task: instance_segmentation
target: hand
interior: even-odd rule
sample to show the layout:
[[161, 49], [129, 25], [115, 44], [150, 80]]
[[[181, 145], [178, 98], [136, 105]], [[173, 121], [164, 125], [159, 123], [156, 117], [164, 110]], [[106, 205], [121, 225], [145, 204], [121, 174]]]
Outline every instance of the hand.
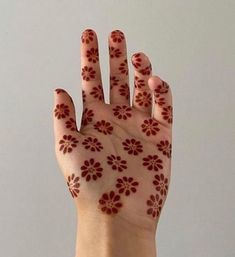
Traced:
[[168, 84], [156, 76], [152, 76], [151, 64], [147, 56], [141, 52], [133, 55], [131, 60], [134, 67], [134, 93], [132, 103], [130, 106], [129, 77], [126, 44], [124, 35], [120, 30], [113, 31], [109, 37], [110, 69], [110, 104], [105, 103], [104, 98], [99, 60], [97, 36], [93, 30], [85, 30], [81, 38], [81, 67], [83, 106], [84, 106], [80, 130], [77, 129], [74, 106], [71, 98], [65, 90], [56, 88], [55, 95], [54, 121], [55, 139], [55, 147], [57, 158], [71, 194], [77, 206], [78, 218], [82, 221], [98, 220], [102, 223], [127, 224], [133, 229], [142, 230], [154, 235], [159, 217], [166, 198], [170, 180], [171, 160], [172, 123], [172, 100], [171, 91]]

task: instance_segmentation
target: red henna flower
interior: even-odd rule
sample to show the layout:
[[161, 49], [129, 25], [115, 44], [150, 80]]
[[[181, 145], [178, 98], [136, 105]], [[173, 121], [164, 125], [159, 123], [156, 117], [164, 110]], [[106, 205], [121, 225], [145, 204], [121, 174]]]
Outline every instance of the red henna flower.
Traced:
[[110, 193], [104, 193], [100, 199], [99, 202], [100, 207], [103, 212], [107, 214], [114, 214], [118, 213], [119, 209], [122, 207], [122, 203], [120, 201], [120, 195], [117, 194], [113, 191], [108, 192]]
[[132, 56], [132, 62], [133, 66], [137, 69], [141, 67], [142, 57], [141, 59], [141, 54], [139, 53], [135, 54]]
[[143, 166], [146, 166], [148, 170], [152, 170], [157, 171], [161, 169], [163, 169], [162, 163], [163, 165], [163, 163], [161, 159], [159, 159], [158, 155], [148, 155], [147, 157], [143, 158]]
[[96, 180], [101, 177], [102, 177], [102, 174], [103, 168], [102, 168], [100, 163], [95, 161], [92, 157], [90, 160], [86, 160], [85, 159], [84, 164], [81, 168], [82, 174], [81, 172], [82, 177], [85, 177], [86, 179], [86, 181], [90, 181], [91, 179]]
[[98, 121], [95, 125], [94, 123], [94, 128], [100, 132], [106, 135], [108, 134], [112, 134], [113, 128], [111, 125], [111, 123], [104, 121], [106, 120], [100, 120], [102, 121]]
[[103, 91], [101, 85], [96, 86], [98, 87], [93, 87], [91, 93], [90, 91], [90, 95], [91, 95], [95, 98], [99, 98], [97, 99], [102, 100], [104, 99]]
[[148, 209], [147, 210], [147, 214], [153, 216], [151, 217], [155, 218], [159, 217], [163, 204], [163, 201], [157, 193], [154, 197], [154, 195], [150, 195], [149, 201], [148, 199], [147, 202]]
[[118, 85], [119, 79], [118, 79], [114, 76], [110, 76], [110, 89], [114, 88], [113, 87]]
[[167, 195], [168, 187], [168, 180], [161, 172], [160, 176], [159, 174], [155, 175], [155, 181], [154, 179], [153, 184], [157, 187], [155, 187], [158, 192], [163, 196], [163, 195], [165, 196]]
[[139, 70], [139, 72], [143, 75], [150, 75], [152, 70], [151, 63], [150, 65], [143, 69]]
[[128, 75], [128, 71], [127, 60], [126, 58], [123, 63], [121, 63], [119, 67], [119, 71], [123, 74]]
[[111, 33], [111, 39], [114, 40], [112, 41], [116, 43], [120, 43], [124, 40], [124, 36], [123, 32], [120, 31], [120, 30], [116, 30]]
[[95, 39], [94, 38], [95, 35], [93, 31], [94, 30], [88, 29], [87, 30], [83, 32], [82, 36], [81, 40], [82, 38], [82, 43], [84, 43], [88, 44]]
[[141, 92], [139, 92], [136, 96], [135, 102], [136, 100], [136, 102], [139, 106], [148, 107], [150, 106], [152, 102], [152, 98], [151, 93], [149, 93], [145, 91]]
[[74, 137], [71, 135], [65, 135], [62, 137], [64, 138], [59, 141], [60, 148], [59, 149], [60, 151], [64, 150], [63, 151], [64, 154], [72, 152], [73, 148], [75, 148], [77, 146], [78, 142], [78, 140]]
[[91, 79], [95, 79], [96, 72], [92, 67], [84, 66], [82, 69], [82, 75], [81, 73], [83, 80], [90, 81]]
[[110, 58], [116, 58], [114, 57], [119, 58], [122, 54], [122, 53], [119, 48], [116, 48], [112, 46], [110, 46], [109, 49]]
[[86, 108], [85, 109], [83, 112], [82, 119], [82, 124], [83, 126], [87, 125], [87, 124], [92, 122], [94, 114], [93, 111]]
[[143, 124], [141, 126], [143, 132], [148, 136], [152, 135], [156, 135], [160, 130], [158, 126], [159, 126], [159, 123], [155, 120], [151, 118], [144, 120]]
[[132, 116], [131, 111], [131, 107], [129, 107], [125, 105], [119, 106], [120, 105], [116, 106], [117, 107], [113, 108], [113, 112], [114, 116], [115, 116], [119, 119], [121, 119], [126, 120]]
[[82, 145], [84, 145], [85, 149], [88, 149], [94, 152], [96, 151], [100, 152], [98, 151], [102, 151], [100, 150], [104, 148], [103, 147], [101, 143], [99, 142], [97, 138], [87, 137], [89, 138], [87, 138], [83, 141]]
[[89, 50], [87, 50], [86, 57], [88, 58], [88, 62], [90, 62], [95, 63], [99, 61], [99, 57], [98, 48], [93, 48], [93, 47]]
[[126, 83], [122, 85], [121, 85], [119, 89], [120, 95], [123, 96], [128, 100], [129, 98], [129, 93], [130, 95], [129, 88], [129, 87], [127, 83]]
[[135, 88], [140, 89], [142, 89], [145, 85], [145, 81], [144, 80], [139, 78], [140, 77], [135, 76], [134, 79], [134, 84]]
[[155, 88], [154, 93], [155, 97], [160, 97], [161, 94], [165, 94], [168, 93], [169, 89], [169, 87], [166, 82], [163, 81], [161, 85], [158, 85], [156, 89]]
[[120, 156], [109, 155], [111, 156], [107, 156], [107, 163], [111, 166], [113, 170], [119, 170], [117, 171], [121, 172], [125, 169], [127, 169], [127, 163], [124, 159], [123, 161]]
[[125, 176], [121, 178], [118, 178], [117, 180], [116, 187], [120, 190], [118, 191], [121, 195], [123, 193], [127, 196], [128, 196], [132, 193], [136, 193], [137, 189], [136, 189], [139, 184], [137, 181], [133, 181], [135, 180], [131, 177], [127, 177]]
[[57, 104], [55, 110], [54, 109], [55, 117], [59, 118], [57, 119], [62, 119], [66, 117], [67, 116], [69, 116], [70, 110], [69, 112], [69, 107], [67, 105], [63, 104]]
[[72, 196], [74, 198], [78, 196], [80, 184], [79, 183], [79, 178], [77, 175], [76, 177], [74, 173], [72, 174], [70, 175], [72, 176], [68, 176], [67, 185]]
[[164, 108], [163, 107], [162, 115], [164, 120], [165, 120], [170, 124], [172, 123], [173, 117], [173, 110], [172, 106], [168, 106]]
[[166, 104], [165, 98], [163, 97], [155, 97], [155, 103], [159, 105], [160, 106], [162, 106]]
[[55, 90], [57, 94], [63, 93], [67, 92], [65, 90], [61, 89], [60, 90], [59, 88]]
[[128, 152], [128, 154], [138, 155], [139, 153], [143, 152], [143, 145], [142, 147], [141, 142], [134, 139], [127, 139], [122, 143], [124, 150]]
[[66, 121], [65, 125], [66, 123], [66, 128], [70, 129], [72, 131], [76, 131], [77, 130], [76, 125], [76, 121], [72, 118], [71, 118], [67, 121]]
[[158, 150], [161, 151], [162, 151], [163, 155], [165, 155], [169, 158], [171, 158], [172, 146], [169, 142], [168, 140], [161, 140], [159, 144], [157, 144]]
[[84, 104], [86, 100], [86, 94], [84, 90], [82, 90], [82, 98]]

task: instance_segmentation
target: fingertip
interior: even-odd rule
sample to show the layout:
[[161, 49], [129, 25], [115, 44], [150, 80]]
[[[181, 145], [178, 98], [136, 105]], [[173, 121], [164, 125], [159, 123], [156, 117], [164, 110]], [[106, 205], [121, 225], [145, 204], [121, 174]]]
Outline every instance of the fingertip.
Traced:
[[151, 76], [148, 80], [148, 83], [150, 90], [154, 91], [158, 86], [162, 84], [162, 81], [160, 77], [155, 75]]

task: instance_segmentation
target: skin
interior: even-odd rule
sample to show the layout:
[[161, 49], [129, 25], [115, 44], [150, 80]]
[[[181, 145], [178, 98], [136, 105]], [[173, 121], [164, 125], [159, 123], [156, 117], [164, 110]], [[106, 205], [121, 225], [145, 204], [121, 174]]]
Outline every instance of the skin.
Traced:
[[[81, 72], [83, 96], [83, 116], [80, 128], [76, 125], [75, 111], [72, 99], [65, 90], [57, 89], [55, 93], [55, 105], [53, 110], [55, 139], [55, 150], [58, 162], [76, 206], [77, 212], [77, 232], [76, 257], [119, 257], [123, 256], [134, 257], [145, 256], [156, 257], [156, 246], [155, 237], [160, 214], [166, 198], [169, 185], [171, 168], [172, 114], [172, 97], [169, 85], [157, 76], [153, 76], [149, 59], [144, 53], [137, 53], [132, 56], [131, 61], [134, 67], [135, 85], [133, 100], [129, 95], [129, 76], [125, 36], [121, 31], [114, 31], [109, 35], [110, 63], [110, 100], [108, 105], [103, 99], [102, 84], [98, 53], [98, 42], [96, 34], [93, 30], [84, 30], [81, 39]], [[137, 142], [139, 147], [136, 151], [131, 151], [131, 142]], [[154, 165], [150, 163], [155, 160]]]

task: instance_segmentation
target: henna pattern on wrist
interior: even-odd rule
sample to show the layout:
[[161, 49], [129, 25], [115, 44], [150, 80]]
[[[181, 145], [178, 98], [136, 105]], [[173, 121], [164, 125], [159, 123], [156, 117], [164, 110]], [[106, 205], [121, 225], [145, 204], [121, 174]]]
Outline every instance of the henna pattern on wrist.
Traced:
[[156, 192], [157, 191], [159, 192], [161, 196], [165, 196], [167, 195], [168, 187], [168, 178], [165, 177], [163, 173], [161, 173], [154, 176], [153, 184], [155, 185]]
[[79, 193], [79, 189], [80, 185], [79, 182], [79, 178], [77, 175], [76, 177], [74, 173], [72, 173], [71, 176], [68, 176], [67, 181], [67, 185], [71, 194], [73, 198], [77, 197]]
[[99, 200], [99, 207], [101, 210], [103, 212], [110, 215], [111, 214], [117, 214], [119, 210], [123, 205], [120, 200], [122, 200], [119, 198], [121, 198], [119, 194], [117, 194], [113, 191], [109, 191], [111, 192], [106, 193], [105, 192]]
[[163, 203], [163, 198], [162, 200], [158, 194], [155, 195], [150, 195], [148, 200], [147, 201], [147, 205], [148, 209], [147, 210], [147, 214], [151, 216], [155, 219], [159, 217], [160, 215], [160, 213], [162, 209]]

